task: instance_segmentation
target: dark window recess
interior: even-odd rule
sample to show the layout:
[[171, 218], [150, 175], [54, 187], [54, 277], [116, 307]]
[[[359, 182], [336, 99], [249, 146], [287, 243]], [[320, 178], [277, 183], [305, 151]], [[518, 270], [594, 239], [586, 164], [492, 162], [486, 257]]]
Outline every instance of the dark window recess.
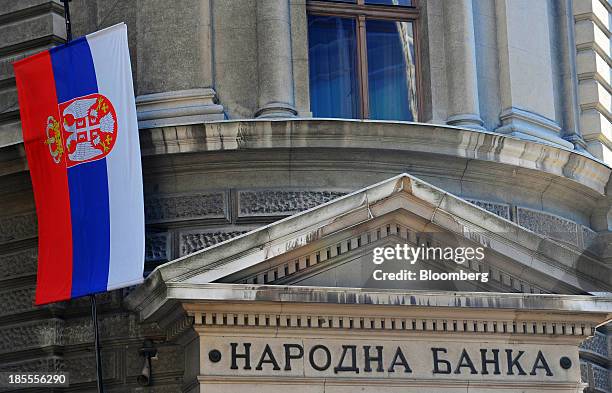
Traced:
[[376, 0], [330, 1], [311, 0], [307, 2], [308, 16], [310, 97], [312, 116], [323, 118], [358, 118], [384, 120], [417, 121], [419, 117], [419, 69], [416, 24], [420, 11], [413, 0]]

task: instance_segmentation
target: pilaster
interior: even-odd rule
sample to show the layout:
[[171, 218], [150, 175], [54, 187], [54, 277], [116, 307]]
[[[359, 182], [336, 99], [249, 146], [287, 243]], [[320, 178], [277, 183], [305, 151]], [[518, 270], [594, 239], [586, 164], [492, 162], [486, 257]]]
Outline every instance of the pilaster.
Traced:
[[543, 0], [532, 1], [520, 0], [496, 0], [497, 36], [499, 55], [501, 104], [502, 112], [500, 116], [501, 125], [496, 131], [524, 138], [573, 149], [574, 145], [561, 137], [561, 128], [556, 117], [555, 101], [554, 74], [551, 51], [548, 2]]

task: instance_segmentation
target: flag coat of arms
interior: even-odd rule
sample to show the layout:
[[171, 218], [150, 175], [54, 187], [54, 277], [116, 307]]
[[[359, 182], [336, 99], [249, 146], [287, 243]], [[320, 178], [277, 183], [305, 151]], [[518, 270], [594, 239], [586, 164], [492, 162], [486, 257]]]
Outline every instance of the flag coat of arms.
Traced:
[[36, 304], [45, 304], [132, 285], [142, 282], [144, 261], [144, 214], [140, 149], [130, 61], [127, 43], [126, 24], [118, 24], [14, 63], [21, 117], [24, 143], [34, 191], [38, 220], [39, 244]]

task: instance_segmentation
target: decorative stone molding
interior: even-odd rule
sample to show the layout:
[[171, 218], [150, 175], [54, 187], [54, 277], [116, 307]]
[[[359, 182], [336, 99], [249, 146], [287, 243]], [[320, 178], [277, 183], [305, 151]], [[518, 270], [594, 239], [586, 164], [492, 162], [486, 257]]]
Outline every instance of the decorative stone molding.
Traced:
[[612, 392], [612, 388], [610, 378], [610, 372], [605, 368], [597, 365], [593, 365], [593, 380], [595, 389], [602, 391], [607, 393]]
[[180, 255], [182, 256], [187, 255], [205, 248], [240, 235], [248, 231], [208, 231], [204, 232], [194, 231], [192, 232], [181, 233], [180, 238]]
[[610, 373], [606, 368], [587, 362], [581, 361], [580, 366], [581, 378], [583, 382], [588, 384], [590, 386], [584, 391], [609, 393], [612, 392], [612, 388], [610, 380]]
[[278, 216], [291, 215], [319, 205], [346, 194], [347, 193], [328, 191], [295, 191], [273, 190], [260, 190], [246, 191], [238, 191], [239, 217]]
[[31, 248], [26, 250], [10, 254], [0, 255], [0, 280], [10, 279], [23, 276], [36, 274], [37, 268], [37, 250]]
[[466, 198], [467, 201], [480, 207], [490, 212], [508, 220], [512, 219], [511, 218], [510, 213], [510, 204], [499, 203], [481, 200], [472, 199]]
[[[124, 337], [137, 337], [139, 334], [138, 324], [133, 314], [119, 313], [105, 314], [99, 317], [100, 340], [118, 339]], [[93, 342], [93, 330], [91, 318], [87, 317], [88, 318], [71, 319], [66, 322], [63, 329], [64, 333], [64, 345], [73, 345], [89, 343]]]
[[[70, 385], [91, 382], [96, 380], [96, 362], [93, 354], [92, 354], [72, 357], [67, 355], [64, 360], [65, 367], [64, 368], [70, 372]], [[116, 351], [112, 350], [102, 350], [101, 357], [103, 378], [105, 383], [111, 383], [118, 378], [118, 368], [120, 360]]]
[[145, 262], [158, 262], [165, 261], [169, 260], [170, 250], [170, 233], [147, 233], [145, 240]]
[[583, 342], [580, 346], [581, 351], [585, 351], [590, 352], [604, 359], [609, 359], [608, 354], [609, 354], [608, 347], [607, 336], [599, 332], [595, 332], [594, 336], [587, 339]]
[[10, 217], [7, 217], [0, 219], [0, 243], [7, 243], [22, 240], [35, 238], [37, 235], [37, 217], [35, 213], [28, 214]]
[[522, 207], [517, 207], [517, 214], [516, 219], [518, 224], [534, 232], [548, 237], [557, 240], [579, 247], [578, 230], [578, 225], [574, 222], [552, 214]]
[[496, 131], [504, 134], [508, 134], [529, 140], [553, 144], [564, 148], [573, 150], [574, 145], [560, 137], [561, 127], [555, 122], [542, 116], [513, 107], [503, 111], [500, 115], [500, 119], [502, 124]]
[[59, 345], [63, 345], [63, 330], [64, 322], [58, 319], [47, 320], [24, 323], [17, 325], [11, 325], [0, 328], [0, 354], [20, 351], [30, 349], [36, 349], [47, 346]]
[[[425, 155], [429, 153], [451, 157], [473, 159], [483, 163], [492, 162], [504, 165], [508, 172], [521, 168], [533, 170], [541, 174], [551, 174], [557, 185], [570, 184], [565, 182], [574, 180], [574, 188], [581, 185], [603, 195], [611, 172], [609, 167], [584, 155], [548, 144], [537, 143], [494, 133], [485, 133], [467, 129], [429, 124], [414, 124], [364, 120], [320, 119], [291, 119], [265, 120], [261, 119], [217, 122], [186, 126], [180, 132], [167, 128], [156, 128], [141, 134], [142, 156], [194, 152], [229, 151], [246, 150], [254, 152], [260, 149], [310, 149], [314, 151], [320, 148], [347, 150], [352, 149], [361, 149], [369, 154], [385, 155], [388, 151], [400, 152], [408, 157], [412, 154]], [[519, 170], [516, 175], [525, 176], [525, 181], [532, 181], [534, 172], [523, 172]], [[295, 158], [294, 164], [308, 163]], [[468, 168], [466, 174], [470, 174], [472, 170]]]
[[225, 192], [211, 192], [211, 193], [159, 196], [151, 196], [145, 199], [145, 217], [148, 224], [154, 223], [169, 222], [202, 219], [227, 219], [228, 214], [227, 205], [227, 198]]
[[2, 291], [0, 293], [0, 317], [16, 314], [29, 311], [33, 309], [33, 305], [35, 290], [35, 286], [30, 286]]
[[[597, 240], [598, 233], [587, 227], [562, 217], [552, 214], [536, 210], [518, 206], [514, 220], [520, 225], [539, 234], [546, 236], [552, 239], [561, 241], [572, 245], [582, 249], [587, 249]], [[502, 207], [492, 206], [484, 206], [490, 203], [482, 201], [474, 201], [468, 199], [468, 201], [482, 207], [491, 212], [505, 218], [505, 211]]]
[[581, 336], [587, 337], [593, 333], [595, 326], [587, 323], [580, 323], [561, 321], [551, 321], [547, 322], [537, 321], [501, 320], [464, 318], [399, 318], [391, 316], [368, 316], [330, 315], [309, 313], [284, 314], [260, 312], [262, 313], [245, 311], [241, 312], [203, 312], [189, 312], [189, 316], [193, 318], [194, 325], [209, 326], [275, 327], [307, 329], [330, 329], [407, 331], [465, 333], [484, 334], [482, 333], [498, 334], [553, 335]]
[[196, 89], [164, 92], [138, 96], [136, 100], [138, 122], [141, 129], [182, 125], [200, 123], [208, 121], [224, 119], [223, 107], [217, 103], [216, 96], [216, 92], [211, 88]]
[[57, 357], [49, 357], [45, 358], [41, 358], [34, 360], [30, 360], [18, 362], [4, 363], [0, 363], [0, 371], [5, 372], [11, 371], [14, 372], [56, 372], [65, 371], [64, 363], [62, 359]]
[[193, 316], [185, 316], [178, 319], [166, 329], [166, 332], [168, 341], [174, 340], [177, 337], [191, 328], [194, 324], [194, 320]]
[[[475, 242], [488, 249], [490, 256], [486, 261], [490, 266], [482, 266], [483, 270], [492, 269], [492, 281], [498, 280], [515, 288], [514, 275], [533, 282], [547, 291], [568, 293], [603, 292], [609, 281], [609, 268], [586, 255], [586, 260], [594, 262], [587, 272], [578, 271], [573, 264], [582, 255], [581, 251], [532, 232], [408, 174], [402, 174], [299, 214], [252, 231], [234, 239], [163, 265], [150, 274], [145, 283], [132, 292], [125, 300], [126, 305], [139, 313], [142, 320], [149, 318], [167, 302], [173, 302], [179, 297], [204, 296], [208, 288], [225, 297], [245, 290], [242, 300], [247, 300], [247, 296], [268, 296], [276, 285], [268, 286], [262, 274], [268, 273], [268, 282], [282, 279], [286, 272], [291, 275], [297, 258], [298, 270], [307, 265], [303, 257], [309, 255], [311, 264], [320, 263], [379, 239], [378, 230], [394, 237], [380, 241], [381, 245], [404, 243], [406, 238], [411, 243], [423, 244], [415, 236], [426, 230], [433, 234], [428, 238], [445, 244]], [[362, 298], [363, 290], [354, 295], [350, 288], [360, 288], [359, 274], [346, 280], [340, 295], [327, 286], [324, 293], [318, 292], [316, 279], [307, 285], [308, 301], [320, 301], [333, 296], [340, 296], [344, 302], [353, 295], [358, 301], [382, 301], [379, 296]], [[528, 307], [523, 301], [533, 295], [518, 295], [497, 289], [497, 283], [493, 287], [505, 296], [495, 295], [498, 303], [520, 296], [521, 301], [514, 308]], [[413, 302], [393, 292], [394, 305], [403, 300]], [[368, 249], [345, 257], [367, 257]], [[263, 284], [263, 289], [254, 294], [247, 291]], [[243, 281], [257, 276], [257, 285]], [[472, 269], [482, 269], [480, 264], [472, 263]], [[281, 286], [282, 291], [294, 291], [289, 287]], [[290, 299], [298, 300], [292, 292]], [[553, 295], [541, 299], [555, 299]]]

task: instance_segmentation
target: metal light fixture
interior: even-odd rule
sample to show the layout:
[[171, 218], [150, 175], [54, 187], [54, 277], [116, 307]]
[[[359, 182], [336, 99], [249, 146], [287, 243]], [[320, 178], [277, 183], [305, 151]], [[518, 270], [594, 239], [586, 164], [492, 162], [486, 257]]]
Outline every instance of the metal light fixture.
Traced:
[[139, 353], [144, 357], [144, 364], [141, 372], [137, 379], [138, 384], [142, 386], [149, 386], [151, 383], [151, 358], [155, 358], [157, 354], [157, 350], [154, 346], [152, 341], [147, 339], [143, 342], [143, 346], [139, 349]]

